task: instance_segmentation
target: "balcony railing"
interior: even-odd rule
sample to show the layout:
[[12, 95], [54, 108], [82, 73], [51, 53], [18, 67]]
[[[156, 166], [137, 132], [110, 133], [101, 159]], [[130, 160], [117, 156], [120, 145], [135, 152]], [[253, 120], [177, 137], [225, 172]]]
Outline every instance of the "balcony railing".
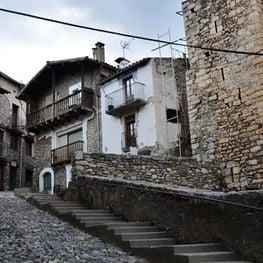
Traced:
[[51, 153], [51, 161], [52, 165], [56, 165], [64, 163], [70, 162], [74, 156], [74, 153], [77, 151], [83, 151], [83, 141], [76, 141], [76, 142], [60, 147], [52, 150]]
[[8, 145], [5, 143], [0, 142], [0, 158], [7, 158], [8, 154]]
[[82, 110], [91, 110], [93, 101], [93, 91], [90, 89], [83, 89], [70, 95], [36, 111], [27, 114], [27, 128], [31, 128], [38, 125], [43, 125], [48, 122], [53, 121], [55, 118], [58, 119], [64, 115], [64, 116], [68, 113], [81, 109]]
[[127, 92], [125, 87], [124, 87], [106, 95], [106, 113], [112, 115], [121, 115], [125, 113], [126, 111], [143, 105], [146, 104], [145, 97], [145, 84], [138, 82], [134, 82], [129, 88], [129, 96], [127, 96]]

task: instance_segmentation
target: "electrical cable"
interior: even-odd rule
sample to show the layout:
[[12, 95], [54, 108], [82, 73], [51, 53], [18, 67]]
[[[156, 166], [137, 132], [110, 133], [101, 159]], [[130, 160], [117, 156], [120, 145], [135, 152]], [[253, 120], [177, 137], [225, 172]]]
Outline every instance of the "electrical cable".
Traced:
[[12, 10], [1, 8], [0, 7], [0, 11], [13, 14], [32, 18], [45, 21], [59, 24], [73, 27], [83, 29], [109, 34], [122, 36], [132, 38], [134, 38], [146, 41], [156, 42], [165, 44], [169, 44], [179, 46], [198, 49], [210, 51], [212, 51], [228, 53], [240, 54], [252, 56], [263, 56], [263, 53], [255, 52], [242, 51], [225, 49], [214, 48], [210, 48], [196, 45], [184, 44], [171, 42], [142, 36], [123, 33], [115, 31], [106, 30], [98, 28], [75, 24], [59, 20], [49, 18], [41, 16], [38, 16], [27, 13]]

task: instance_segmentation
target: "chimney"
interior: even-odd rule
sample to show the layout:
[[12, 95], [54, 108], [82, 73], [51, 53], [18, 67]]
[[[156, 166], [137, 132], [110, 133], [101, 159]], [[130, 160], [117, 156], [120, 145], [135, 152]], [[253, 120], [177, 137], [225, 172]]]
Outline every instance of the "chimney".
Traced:
[[119, 68], [122, 69], [130, 65], [130, 61], [123, 57], [120, 57], [115, 60], [115, 61], [118, 65]]
[[95, 44], [95, 48], [91, 49], [93, 50], [93, 59], [95, 59], [101, 62], [105, 62], [105, 52], [104, 48], [105, 44], [100, 42], [98, 42]]

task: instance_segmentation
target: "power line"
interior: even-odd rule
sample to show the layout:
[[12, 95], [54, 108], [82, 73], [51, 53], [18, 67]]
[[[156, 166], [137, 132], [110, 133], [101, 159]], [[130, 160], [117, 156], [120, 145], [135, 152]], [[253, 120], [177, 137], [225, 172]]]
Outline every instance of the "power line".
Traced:
[[132, 38], [134, 38], [146, 41], [156, 42], [166, 44], [168, 44], [185, 47], [198, 49], [210, 51], [222, 52], [227, 53], [231, 53], [247, 55], [263, 56], [263, 53], [255, 52], [251, 52], [232, 50], [226, 49], [210, 48], [194, 45], [185, 44], [177, 43], [146, 37], [137, 35], [133, 35], [119, 32], [115, 31], [106, 30], [98, 28], [75, 24], [63, 21], [44, 17], [21, 12], [7, 9], [0, 8], [0, 11], [13, 14], [32, 18], [45, 21], [59, 24], [77, 28], [89, 30], [104, 33]]

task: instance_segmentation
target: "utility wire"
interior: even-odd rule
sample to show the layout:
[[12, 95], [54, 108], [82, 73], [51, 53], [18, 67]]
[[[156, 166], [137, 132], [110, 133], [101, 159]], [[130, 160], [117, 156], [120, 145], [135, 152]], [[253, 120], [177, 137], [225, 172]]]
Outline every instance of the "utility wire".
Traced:
[[73, 27], [78, 28], [94, 31], [104, 33], [116, 35], [132, 38], [134, 38], [146, 41], [156, 42], [166, 44], [168, 44], [185, 47], [198, 49], [212, 51], [228, 53], [242, 54], [251, 56], [252, 55], [259, 56], [263, 56], [263, 53], [255, 52], [250, 52], [233, 50], [225, 49], [211, 48], [194, 45], [184, 44], [171, 42], [169, 41], [160, 40], [137, 35], [133, 35], [119, 32], [106, 30], [98, 28], [81, 25], [53, 19], [40, 16], [32, 15], [32, 14], [1, 8], [0, 7], [0, 11], [13, 14], [32, 18], [45, 21], [59, 24]]

